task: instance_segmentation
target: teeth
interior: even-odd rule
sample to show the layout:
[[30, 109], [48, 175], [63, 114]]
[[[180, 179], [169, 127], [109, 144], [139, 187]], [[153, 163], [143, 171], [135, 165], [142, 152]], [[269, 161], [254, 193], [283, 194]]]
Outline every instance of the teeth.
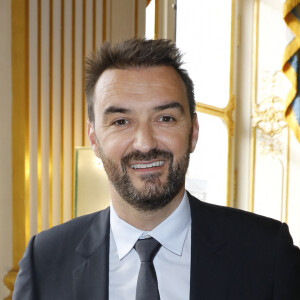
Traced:
[[143, 169], [155, 167], [162, 166], [164, 163], [164, 161], [155, 161], [155, 162], [147, 164], [137, 164], [131, 165], [131, 168], [134, 169]]

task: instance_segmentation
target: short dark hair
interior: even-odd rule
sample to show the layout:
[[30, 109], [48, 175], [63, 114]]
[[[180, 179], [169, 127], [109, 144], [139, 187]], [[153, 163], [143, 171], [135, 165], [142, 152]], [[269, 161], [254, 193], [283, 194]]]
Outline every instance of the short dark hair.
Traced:
[[106, 69], [131, 69], [143, 67], [170, 66], [177, 72], [185, 84], [191, 118], [193, 118], [195, 110], [194, 85], [186, 70], [182, 68], [182, 55], [178, 48], [169, 40], [164, 39], [150, 40], [136, 38], [122, 41], [113, 45], [106, 41], [99, 49], [98, 51], [86, 59], [85, 78], [85, 90], [88, 107], [88, 116], [90, 121], [94, 123], [94, 93], [96, 84], [99, 78]]

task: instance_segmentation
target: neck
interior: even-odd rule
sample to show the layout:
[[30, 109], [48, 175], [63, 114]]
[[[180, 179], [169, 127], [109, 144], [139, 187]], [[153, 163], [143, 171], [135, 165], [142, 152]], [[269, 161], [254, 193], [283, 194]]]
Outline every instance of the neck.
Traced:
[[167, 205], [160, 209], [155, 211], [148, 211], [144, 212], [136, 209], [129, 204], [118, 194], [114, 188], [111, 188], [111, 198], [113, 206], [117, 214], [122, 220], [131, 225], [141, 230], [146, 231], [150, 231], [152, 230], [172, 214], [176, 209], [179, 205], [184, 195], [185, 189], [184, 187], [180, 191]]

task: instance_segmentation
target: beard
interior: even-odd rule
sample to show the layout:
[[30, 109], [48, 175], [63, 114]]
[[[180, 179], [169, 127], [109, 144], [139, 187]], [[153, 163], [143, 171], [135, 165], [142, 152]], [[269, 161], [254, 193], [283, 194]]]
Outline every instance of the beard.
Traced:
[[[166, 206], [180, 191], [184, 185], [186, 172], [189, 164], [190, 150], [190, 136], [188, 148], [184, 155], [180, 158], [178, 162], [174, 164], [174, 159], [173, 155], [170, 151], [155, 149], [153, 149], [146, 153], [139, 151], [135, 151], [128, 154], [121, 159], [121, 167], [115, 162], [106, 157], [98, 141], [99, 155], [101, 159], [108, 178], [118, 193], [126, 202], [139, 211], [146, 212], [153, 212]], [[139, 188], [136, 188], [129, 176], [127, 171], [130, 166], [130, 161], [150, 161], [154, 159], [164, 160], [169, 165], [167, 178], [165, 182], [161, 182], [160, 176], [160, 172], [143, 175], [139, 178], [143, 183], [143, 187]]]

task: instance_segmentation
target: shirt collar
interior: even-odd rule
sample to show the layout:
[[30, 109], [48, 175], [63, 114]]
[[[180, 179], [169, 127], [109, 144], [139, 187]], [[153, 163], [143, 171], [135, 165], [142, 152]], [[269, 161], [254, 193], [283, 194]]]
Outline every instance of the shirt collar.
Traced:
[[[146, 232], [148, 234], [160, 242], [163, 247], [177, 255], [181, 255], [187, 234], [191, 221], [190, 207], [186, 191], [180, 204], [172, 214], [150, 232]], [[145, 232], [141, 230], [134, 227], [119, 218], [113, 207], [111, 202], [111, 209], [110, 220], [111, 230], [117, 247], [118, 255], [120, 260], [126, 256], [131, 250], [136, 242]]]

